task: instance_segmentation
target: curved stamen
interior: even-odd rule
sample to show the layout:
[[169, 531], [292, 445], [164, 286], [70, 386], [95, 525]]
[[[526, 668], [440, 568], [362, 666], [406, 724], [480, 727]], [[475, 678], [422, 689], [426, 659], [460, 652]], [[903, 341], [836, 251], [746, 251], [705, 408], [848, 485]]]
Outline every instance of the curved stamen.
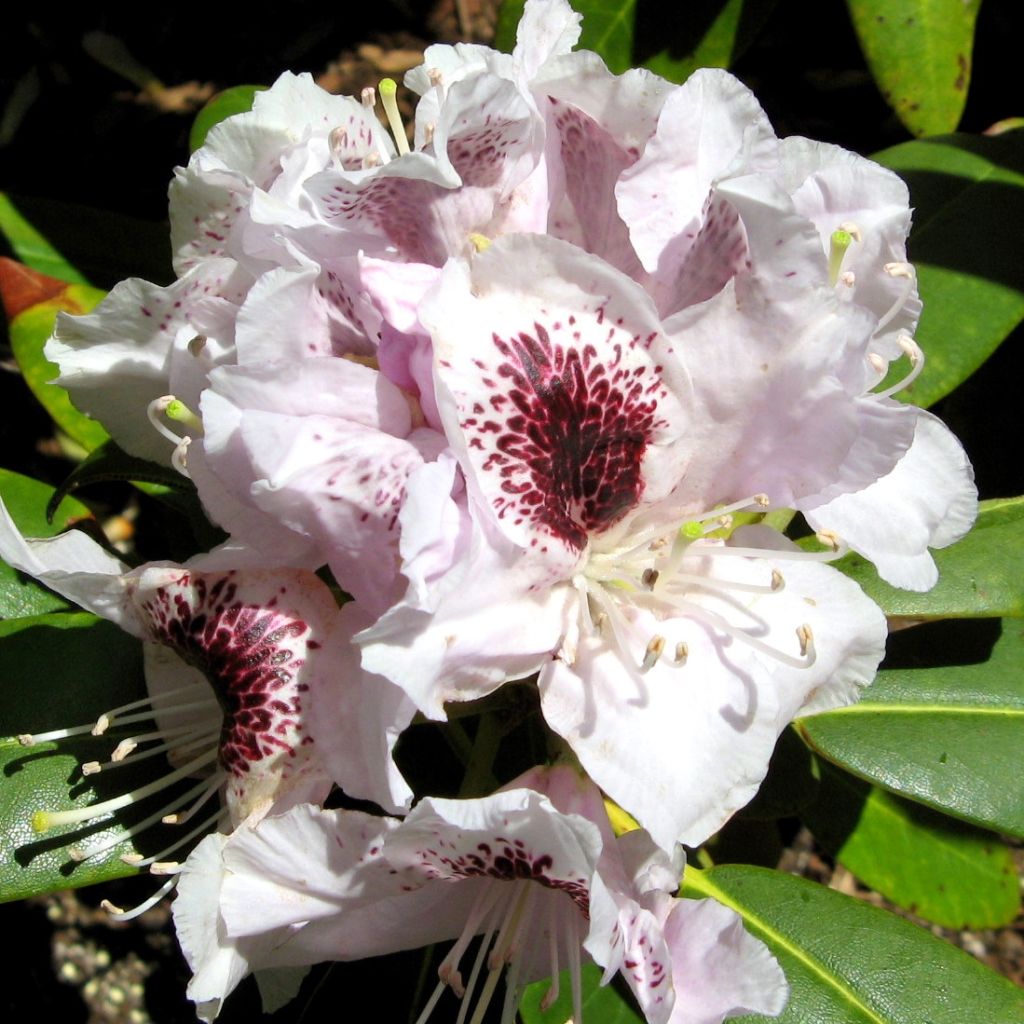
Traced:
[[550, 903], [548, 919], [549, 970], [550, 984], [540, 1003], [541, 1012], [546, 1012], [554, 1003], [557, 999], [559, 994], [559, 964], [557, 920], [554, 905]]
[[141, 915], [154, 906], [177, 885], [177, 876], [172, 876], [154, 894], [145, 901], [128, 911], [123, 910], [104, 898], [100, 905], [110, 916], [114, 921], [129, 921]]
[[[205, 818], [202, 822], [172, 844], [151, 857], [141, 859], [134, 863], [139, 868], [149, 865], [155, 865], [197, 836], [209, 830], [225, 815], [219, 807], [214, 813]], [[151, 871], [155, 872], [151, 866]]]
[[190, 479], [190, 475], [187, 469], [187, 451], [192, 439], [189, 437], [184, 437], [179, 441], [171, 455], [171, 464], [174, 469], [182, 475]]
[[[81, 769], [83, 775], [89, 775], [142, 761], [172, 749], [179, 753], [216, 742], [220, 732], [201, 733], [194, 739], [182, 744], [175, 740], [171, 740], [150, 748], [138, 754], [130, 755], [126, 753], [118, 758], [117, 754], [124, 746], [124, 740], [115, 750], [109, 762], [101, 762], [95, 761], [83, 763]], [[136, 744], [132, 744], [129, 749], [134, 749]], [[167, 734], [156, 734], [162, 736]]]
[[908, 358], [911, 364], [911, 370], [897, 383], [881, 392], [871, 393], [868, 397], [878, 400], [887, 398], [909, 386], [917, 377], [923, 369], [925, 362], [924, 352], [910, 336], [901, 333], [897, 339], [901, 348]]
[[912, 265], [904, 262], [893, 262], [885, 265], [884, 269], [887, 274], [894, 278], [903, 278], [904, 282], [899, 294], [889, 309], [881, 318], [875, 328], [873, 335], [877, 335], [902, 311], [913, 292], [916, 278]]

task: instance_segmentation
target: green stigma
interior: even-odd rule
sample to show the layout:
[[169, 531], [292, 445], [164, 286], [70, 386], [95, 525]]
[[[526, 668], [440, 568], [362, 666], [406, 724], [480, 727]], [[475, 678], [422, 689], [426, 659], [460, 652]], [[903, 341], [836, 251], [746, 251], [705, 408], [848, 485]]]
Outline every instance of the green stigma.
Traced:
[[50, 820], [51, 816], [50, 812], [40, 810], [34, 812], [31, 817], [31, 826], [33, 831], [38, 834], [44, 833], [52, 827]]
[[201, 432], [202, 428], [202, 423], [199, 417], [189, 409], [187, 405], [180, 400], [175, 398], [168, 403], [164, 411], [165, 416], [171, 420], [177, 422]]
[[684, 524], [680, 529], [680, 534], [688, 540], [695, 540], [701, 538], [704, 534], [704, 529], [702, 524], [696, 521], [692, 521]]
[[830, 238], [829, 273], [830, 284], [834, 285], [838, 282], [841, 266], [846, 252], [853, 241], [853, 235], [842, 227], [833, 232]]
[[410, 149], [397, 104], [397, 85], [393, 79], [385, 78], [379, 82], [378, 88], [385, 113], [399, 154], [403, 155], [409, 153]]

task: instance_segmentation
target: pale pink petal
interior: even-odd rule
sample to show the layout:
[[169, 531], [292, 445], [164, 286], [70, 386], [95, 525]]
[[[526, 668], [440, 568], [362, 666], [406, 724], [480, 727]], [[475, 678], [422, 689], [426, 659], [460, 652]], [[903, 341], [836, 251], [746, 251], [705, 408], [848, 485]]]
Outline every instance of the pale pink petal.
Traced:
[[[200, 332], [189, 322], [193, 309], [207, 296], [224, 295], [240, 298], [247, 283], [240, 281], [233, 260], [209, 260], [165, 289], [134, 278], [120, 283], [94, 311], [83, 316], [59, 315], [54, 335], [46, 345], [46, 357], [59, 365], [61, 375], [56, 381], [67, 389], [78, 408], [101, 422], [128, 453], [167, 465], [173, 448], [147, 421], [147, 404], [170, 391], [175, 360], [192, 361], [187, 345]], [[195, 403], [199, 396], [197, 392], [178, 395], [187, 404]]]
[[310, 734], [317, 745], [318, 756], [325, 769], [349, 796], [373, 801], [390, 813], [403, 813], [411, 803], [412, 793], [393, 760], [392, 753], [396, 742], [415, 714], [415, 706], [398, 686], [361, 668], [358, 649], [352, 642], [353, 634], [368, 624], [369, 618], [355, 603], [348, 603], [341, 611], [325, 652], [325, 659], [330, 668], [310, 694]]
[[721, 70], [699, 70], [665, 100], [656, 132], [638, 161], [624, 173], [617, 188], [620, 212], [629, 227], [634, 247], [647, 271], [666, 270], [662, 261], [680, 264], [700, 225], [701, 212], [713, 184], [728, 177], [760, 170], [772, 164], [778, 141], [756, 99], [739, 81]]
[[687, 380], [681, 364], [668, 356], [658, 321], [643, 291], [603, 262], [568, 245], [542, 236], [505, 236], [474, 260], [469, 270], [453, 263], [445, 269], [438, 292], [425, 302], [421, 317], [434, 336], [439, 411], [472, 490], [491, 510], [499, 529], [514, 543], [530, 551], [549, 576], [568, 575], [590, 535], [608, 529], [641, 501], [656, 500], [670, 489], [682, 469]]
[[675, 993], [675, 1003], [667, 1024], [720, 1024], [725, 1018], [750, 1013], [778, 1016], [785, 1007], [790, 992], [782, 968], [763, 943], [746, 932], [740, 915], [712, 900], [679, 900], [663, 895], [656, 897], [654, 903], [671, 957], [671, 970]]
[[977, 493], [969, 460], [957, 440], [937, 418], [923, 411], [918, 413], [914, 442], [892, 470], [862, 490], [841, 495], [826, 503], [803, 509], [813, 528], [834, 530], [853, 549], [874, 563], [883, 579], [900, 588], [917, 591], [929, 590], [937, 580], [937, 568], [927, 548], [948, 546], [968, 532], [977, 514]]

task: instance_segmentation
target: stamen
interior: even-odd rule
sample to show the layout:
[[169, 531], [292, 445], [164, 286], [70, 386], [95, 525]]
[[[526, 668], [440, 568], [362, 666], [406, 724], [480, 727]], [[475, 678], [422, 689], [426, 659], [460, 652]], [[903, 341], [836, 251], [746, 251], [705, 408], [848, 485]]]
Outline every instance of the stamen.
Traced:
[[203, 780], [131, 827], [90, 847], [73, 846], [67, 852], [71, 859], [78, 862], [93, 858], [112, 849], [124, 841], [137, 835], [161, 821], [166, 813], [189, 802], [193, 797], [205, 787], [207, 780]]
[[877, 399], [887, 398], [910, 385], [919, 375], [925, 364], [925, 359], [923, 351], [909, 335], [901, 333], [897, 339], [901, 348], [908, 358], [911, 364], [911, 371], [895, 384], [881, 392], [873, 393], [870, 397]]
[[732, 625], [723, 617], [699, 605], [691, 605], [686, 609], [689, 615], [752, 647], [756, 650], [794, 668], [808, 668], [814, 663], [815, 655], [813, 644], [809, 642], [810, 634], [809, 626], [800, 627], [806, 630], [806, 634], [798, 631], [801, 647], [801, 657], [798, 658], [781, 651], [749, 633]]
[[376, 104], [376, 90], [371, 86], [366, 86], [361, 91], [361, 100], [363, 107], [369, 110], [373, 110]]
[[182, 475], [190, 479], [190, 475], [187, 469], [187, 451], [192, 439], [189, 437], [183, 437], [172, 452], [171, 459], [171, 464], [174, 469]]
[[856, 274], [852, 271], [845, 271], [840, 274], [839, 282], [845, 286], [852, 288], [856, 282]]
[[[83, 775], [97, 774], [104, 769], [112, 769], [139, 762], [173, 749], [178, 754], [196, 747], [215, 744], [219, 736], [219, 732], [210, 732], [197, 735], [195, 739], [181, 745], [176, 738], [149, 748], [133, 757], [128, 755], [139, 745], [132, 739], [122, 741], [114, 751], [109, 762], [102, 763], [96, 761], [84, 763], [81, 767]], [[157, 738], [164, 735], [173, 735], [183, 730], [175, 730], [166, 734], [158, 733], [149, 735]], [[195, 732], [191, 727], [184, 732]], [[145, 736], [137, 739], [149, 739]]]
[[546, 1012], [554, 1003], [557, 999], [559, 994], [559, 974], [558, 935], [556, 910], [553, 904], [549, 903], [548, 928], [549, 950], [549, 976], [551, 980], [547, 991], [541, 1000], [539, 1005], [542, 1012]]
[[423, 145], [428, 146], [432, 145], [435, 136], [436, 126], [434, 122], [428, 122], [424, 125], [423, 134]]
[[176, 875], [180, 872], [182, 867], [180, 863], [176, 861], [171, 861], [167, 862], [155, 862], [151, 864], [149, 870], [151, 875]]
[[175, 396], [171, 395], [165, 395], [150, 402], [147, 407], [147, 416], [152, 426], [167, 440], [176, 445], [180, 442], [181, 438], [167, 427], [160, 418], [166, 411], [171, 402], [176, 401]]
[[144, 799], [216, 760], [219, 751], [213, 749], [205, 752], [182, 767], [155, 781], [134, 791], [94, 805], [59, 812], [37, 811], [31, 817], [32, 829], [38, 833], [42, 833], [57, 826], [82, 823], [121, 809]]
[[166, 825], [182, 825], [188, 822], [206, 802], [210, 796], [217, 792], [223, 784], [225, 776], [218, 772], [211, 780], [207, 780], [207, 789], [199, 796], [194, 804], [184, 812], [167, 814], [161, 818], [161, 822]]
[[802, 624], [796, 631], [800, 646], [801, 655], [809, 659], [811, 665], [816, 659], [816, 651], [814, 643], [813, 632], [809, 624]]
[[652, 568], [648, 568], [644, 570], [641, 578], [642, 584], [647, 588], [653, 590], [655, 585], [657, 582], [660, 575], [658, 571]]
[[894, 262], [884, 265], [884, 271], [891, 277], [905, 279], [899, 294], [890, 308], [879, 321], [873, 333], [877, 335], [902, 311], [913, 291], [915, 280], [914, 268], [909, 263], [901, 262]]
[[665, 636], [656, 635], [648, 643], [641, 665], [642, 671], [648, 671], [654, 667], [664, 650], [666, 642]]
[[870, 364], [881, 377], [887, 372], [888, 364], [884, 357], [877, 353], [869, 353], [867, 358]]
[[687, 642], [678, 642], [676, 645], [674, 659], [677, 665], [684, 665], [688, 658], [689, 649]]
[[489, 972], [469, 1024], [481, 1024], [513, 945], [518, 935], [524, 919], [524, 912], [532, 894], [533, 886], [530, 882], [519, 883], [520, 890], [510, 912], [506, 917], [488, 959]]
[[191, 356], [198, 358], [204, 350], [207, 343], [207, 337], [201, 335], [197, 335], [188, 342], [187, 349]]
[[833, 552], [838, 552], [843, 545], [838, 535], [834, 531], [827, 529], [821, 529], [816, 532], [815, 537], [823, 546], [831, 548]]
[[174, 888], [177, 882], [177, 876], [170, 878], [148, 899], [131, 910], [125, 911], [115, 905], [108, 900], [101, 901], [100, 907], [109, 914], [114, 921], [128, 921], [140, 916], [154, 906], [168, 893]]
[[580, 943], [577, 931], [578, 926], [575, 916], [568, 920], [565, 934], [570, 974], [573, 1014], [571, 1024], [583, 1024], [582, 1011], [582, 985], [580, 955]]
[[[164, 700], [174, 699], [183, 694], [193, 693], [198, 688], [194, 685], [188, 685], [150, 695], [117, 707], [104, 712], [98, 717], [93, 728], [93, 735], [100, 735], [107, 730], [112, 722], [127, 712], [136, 710]], [[133, 720], [142, 720], [137, 718]]]
[[472, 1005], [472, 1001], [485, 959], [495, 933], [501, 920], [500, 911], [495, 916], [482, 938], [470, 974], [466, 989], [466, 994], [462, 999], [458, 1015], [455, 1024], [464, 1024], [467, 1016]]
[[385, 78], [379, 82], [379, 90], [382, 103], [399, 155], [409, 154], [410, 149], [397, 105], [397, 86], [393, 79]]
[[465, 991], [457, 966], [461, 958], [481, 923], [494, 906], [502, 894], [502, 890], [497, 885], [489, 885], [478, 897], [470, 911], [465, 925], [459, 937], [439, 966], [438, 975], [443, 982], [450, 986], [459, 998], [464, 997]]

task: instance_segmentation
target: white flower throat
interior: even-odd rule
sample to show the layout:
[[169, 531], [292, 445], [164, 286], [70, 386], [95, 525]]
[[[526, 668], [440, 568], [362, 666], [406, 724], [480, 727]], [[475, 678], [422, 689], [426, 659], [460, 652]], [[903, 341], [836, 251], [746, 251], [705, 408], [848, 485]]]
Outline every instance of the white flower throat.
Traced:
[[[772, 633], [751, 605], [755, 599], [770, 599], [785, 588], [785, 578], [775, 561], [832, 561], [846, 552], [836, 536], [822, 531], [817, 538], [829, 549], [822, 552], [737, 546], [708, 535], [733, 527], [732, 513], [747, 511], [764, 512], [770, 503], [765, 495], [756, 496], [690, 518], [680, 527], [665, 528], [664, 521], [638, 529], [618, 527], [592, 541], [589, 556], [572, 581], [580, 597], [579, 630], [581, 638], [597, 638], [618, 650], [623, 662], [637, 673], [646, 673], [663, 661], [681, 668], [686, 664], [689, 650], [686, 634], [694, 623], [746, 645], [764, 655], [797, 669], [813, 666], [816, 655], [812, 629], [806, 622], [794, 622], [789, 636]], [[763, 580], [722, 577], [715, 571], [723, 560], [755, 562]], [[658, 631], [648, 634], [638, 629], [637, 619], [655, 619]], [[570, 664], [576, 654], [570, 642], [561, 654]]]

